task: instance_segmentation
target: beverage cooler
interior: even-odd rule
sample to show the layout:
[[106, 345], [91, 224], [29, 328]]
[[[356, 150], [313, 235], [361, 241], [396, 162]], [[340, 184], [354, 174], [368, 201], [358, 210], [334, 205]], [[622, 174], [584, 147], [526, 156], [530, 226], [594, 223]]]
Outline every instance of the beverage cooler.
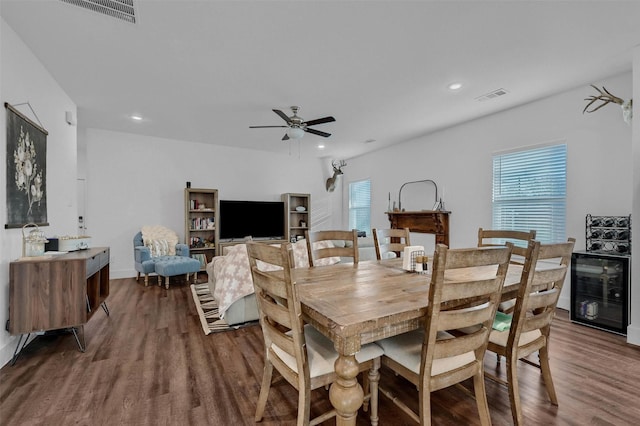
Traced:
[[630, 316], [630, 278], [631, 229], [630, 216], [586, 216], [586, 250], [572, 253], [571, 276], [571, 321], [617, 333], [626, 335]]

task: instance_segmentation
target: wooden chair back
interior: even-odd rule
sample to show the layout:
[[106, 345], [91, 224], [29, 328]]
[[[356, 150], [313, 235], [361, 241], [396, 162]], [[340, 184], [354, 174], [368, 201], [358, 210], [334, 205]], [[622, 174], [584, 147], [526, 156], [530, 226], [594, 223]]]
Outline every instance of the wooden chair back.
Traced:
[[[446, 245], [439, 244], [434, 254], [432, 277], [429, 290], [429, 303], [424, 327], [425, 337], [422, 353], [422, 369], [421, 374], [423, 388], [433, 391], [449, 386], [472, 376], [482, 370], [484, 354], [504, 283], [512, 249], [512, 245], [500, 248], [448, 249]], [[432, 367], [435, 360], [458, 356], [470, 352], [474, 352], [474, 359], [466, 365], [444, 374], [433, 374]], [[438, 339], [438, 334], [446, 331], [475, 327], [475, 331], [446, 339]], [[472, 278], [466, 274], [478, 268], [485, 268], [489, 270], [485, 278]], [[471, 307], [465, 302], [474, 299]]]
[[518, 346], [515, 342], [519, 342], [522, 334], [537, 330], [541, 332], [541, 337], [517, 349], [522, 358], [544, 346], [549, 335], [550, 326], [554, 316], [556, 307], [569, 267], [572, 253], [576, 239], [570, 238], [567, 243], [543, 244], [534, 240], [529, 243], [530, 256], [528, 255], [523, 270], [520, 286], [512, 319], [507, 345], [509, 349]]
[[[248, 242], [247, 249], [259, 313], [259, 319], [263, 334], [265, 346], [265, 363], [261, 388], [256, 410], [255, 420], [260, 422], [264, 413], [272, 380], [272, 371], [274, 367], [288, 383], [298, 390], [298, 411], [296, 425], [301, 426], [312, 426], [322, 423], [336, 415], [335, 408], [310, 419], [311, 391], [332, 383], [338, 378], [333, 369], [325, 369], [326, 365], [332, 366], [338, 356], [333, 347], [332, 343], [309, 325], [305, 327], [302, 317], [302, 308], [292, 276], [294, 262], [291, 243], [274, 246], [262, 243]], [[378, 414], [377, 389], [378, 371], [382, 350], [373, 343], [362, 347], [360, 351], [366, 353], [357, 366], [359, 372], [370, 370], [366, 387], [370, 390], [364, 401], [371, 401], [371, 417], [376, 420]], [[314, 354], [310, 359], [308, 351]]]
[[400, 257], [405, 247], [410, 245], [410, 233], [409, 228], [404, 228], [378, 229], [375, 228], [372, 230], [377, 260], [381, 260], [386, 253], [392, 252], [396, 253], [396, 257]]
[[[478, 236], [478, 247], [487, 247], [504, 245], [504, 243], [508, 241], [514, 244], [512, 255], [516, 255], [516, 258], [512, 257], [511, 263], [524, 264], [524, 258], [527, 253], [527, 249], [529, 241], [534, 239], [536, 235], [536, 230], [525, 231], [507, 230], [487, 230], [479, 227]], [[492, 240], [498, 240], [501, 242], [495, 242]]]
[[[429, 425], [431, 418], [431, 393], [472, 378], [481, 425], [491, 425], [484, 381], [484, 355], [506, 275], [513, 245], [507, 242], [507, 246], [449, 250], [446, 245], [438, 244], [434, 254], [432, 275], [429, 288], [429, 302], [424, 321], [423, 333], [413, 332], [385, 339], [378, 343], [386, 351], [381, 362], [417, 386], [419, 393], [419, 416], [397, 397], [391, 401], [422, 425]], [[458, 329], [469, 328], [469, 333], [459, 333]], [[415, 349], [421, 343], [421, 352]], [[390, 395], [382, 387], [381, 392]], [[419, 372], [416, 367], [419, 361]]]
[[[357, 264], [359, 259], [358, 252], [358, 247], [357, 230], [350, 231], [340, 230], [330, 230], [311, 232], [307, 231], [305, 232], [309, 256], [309, 260], [310, 266], [314, 266], [314, 263], [319, 259], [334, 257], [349, 257], [353, 259], [353, 263]], [[345, 241], [345, 247], [328, 246], [318, 247], [318, 243], [325, 241]]]
[[[544, 244], [532, 239], [529, 243], [519, 289], [509, 330], [501, 332], [493, 331], [487, 349], [506, 358], [508, 380], [504, 381], [488, 373], [487, 376], [508, 386], [514, 425], [523, 425], [523, 420], [517, 374], [517, 361], [520, 359], [541, 369], [544, 383], [552, 403], [557, 406], [557, 399], [550, 369], [548, 347], [550, 330], [557, 304], [568, 270], [575, 241], [572, 237], [566, 243]], [[538, 350], [540, 364], [533, 363], [525, 358]]]
[[[259, 313], [259, 320], [262, 328], [267, 355], [275, 367], [292, 386], [299, 390], [310, 385], [306, 381], [309, 376], [307, 354], [304, 349], [305, 341], [301, 311], [301, 306], [294, 288], [291, 276], [292, 265], [290, 252], [291, 248], [290, 244], [283, 244], [277, 247], [266, 244], [248, 242], [247, 247], [248, 255]], [[286, 366], [281, 355], [274, 351], [274, 345], [289, 356], [296, 360], [297, 371], [304, 373], [299, 375]], [[263, 271], [259, 261], [281, 268], [277, 271]]]

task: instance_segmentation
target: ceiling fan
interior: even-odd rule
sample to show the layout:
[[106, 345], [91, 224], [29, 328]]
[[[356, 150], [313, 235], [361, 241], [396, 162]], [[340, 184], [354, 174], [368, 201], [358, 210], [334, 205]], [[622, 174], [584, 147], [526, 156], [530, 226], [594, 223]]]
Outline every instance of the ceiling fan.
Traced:
[[310, 128], [309, 126], [317, 125], [335, 121], [335, 117], [329, 116], [313, 120], [306, 121], [297, 115], [300, 108], [297, 106], [290, 106], [293, 114], [290, 118], [283, 112], [281, 110], [273, 109], [273, 111], [285, 121], [287, 125], [271, 126], [250, 126], [250, 128], [288, 128], [282, 140], [297, 139], [302, 138], [305, 131], [323, 137], [328, 137], [332, 134]]

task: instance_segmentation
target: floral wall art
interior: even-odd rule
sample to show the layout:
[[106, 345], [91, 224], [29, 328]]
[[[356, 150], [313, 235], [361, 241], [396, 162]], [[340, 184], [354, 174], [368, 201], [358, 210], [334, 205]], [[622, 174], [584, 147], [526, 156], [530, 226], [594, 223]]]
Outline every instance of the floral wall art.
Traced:
[[46, 140], [48, 132], [30, 120], [9, 104], [5, 103], [7, 114], [7, 165], [6, 169], [7, 223], [4, 228], [17, 228], [29, 223], [35, 223], [41, 226], [47, 226], [46, 173]]

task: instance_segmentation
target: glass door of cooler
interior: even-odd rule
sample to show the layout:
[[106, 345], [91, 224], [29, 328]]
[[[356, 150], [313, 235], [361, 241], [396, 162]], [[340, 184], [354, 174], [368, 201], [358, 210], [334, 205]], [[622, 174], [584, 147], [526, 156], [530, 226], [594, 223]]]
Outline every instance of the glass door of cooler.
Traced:
[[630, 257], [588, 252], [577, 252], [572, 254], [571, 277], [571, 321], [626, 335], [629, 315], [629, 265]]

